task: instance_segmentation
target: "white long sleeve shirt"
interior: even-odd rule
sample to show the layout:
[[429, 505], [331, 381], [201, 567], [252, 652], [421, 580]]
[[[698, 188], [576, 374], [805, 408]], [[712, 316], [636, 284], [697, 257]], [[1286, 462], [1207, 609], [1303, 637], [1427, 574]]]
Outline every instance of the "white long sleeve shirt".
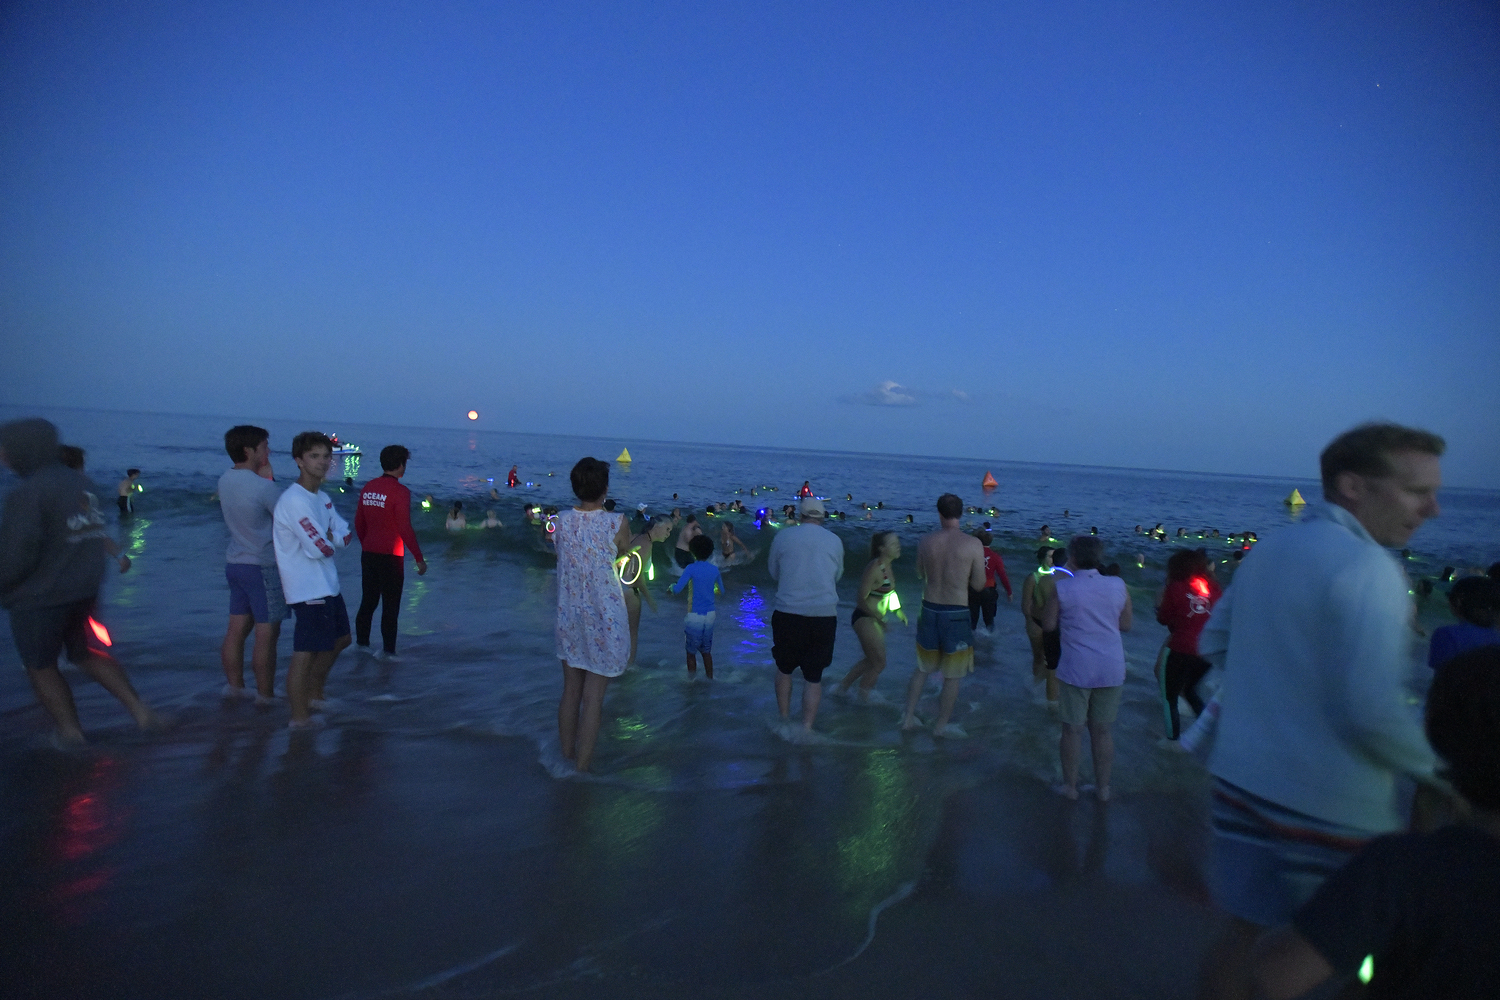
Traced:
[[1379, 834], [1402, 829], [1403, 821], [1395, 793], [1398, 777], [1431, 780], [1437, 760], [1405, 695], [1416, 652], [1407, 580], [1398, 563], [1347, 510], [1330, 505], [1308, 520], [1270, 536], [1249, 554], [1215, 608], [1199, 639], [1200, 655], [1224, 667], [1219, 734], [1207, 766], [1215, 776], [1279, 805], [1328, 821]]
[[334, 559], [338, 549], [343, 548], [351, 529], [334, 509], [331, 499], [323, 492], [311, 493], [295, 481], [283, 493], [276, 505], [273, 522], [273, 540], [277, 565], [286, 603], [290, 605], [340, 594], [338, 574]]

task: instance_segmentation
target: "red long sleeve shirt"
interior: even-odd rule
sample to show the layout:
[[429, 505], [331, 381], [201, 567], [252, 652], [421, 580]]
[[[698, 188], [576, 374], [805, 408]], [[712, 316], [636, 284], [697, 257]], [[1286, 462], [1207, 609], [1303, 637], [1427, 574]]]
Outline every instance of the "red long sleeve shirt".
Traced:
[[1170, 636], [1167, 645], [1172, 651], [1198, 656], [1198, 640], [1214, 606], [1222, 592], [1216, 581], [1199, 576], [1187, 579], [1172, 581], [1167, 584], [1157, 614], [1157, 621], [1169, 628]]
[[354, 526], [364, 551], [402, 557], [408, 546], [416, 560], [424, 561], [410, 518], [410, 491], [395, 478], [388, 475], [383, 475], [371, 481], [361, 490]]
[[986, 587], [996, 587], [997, 579], [1006, 592], [1008, 598], [1012, 597], [1012, 588], [1002, 559], [999, 553], [986, 546], [984, 550], [986, 581]]

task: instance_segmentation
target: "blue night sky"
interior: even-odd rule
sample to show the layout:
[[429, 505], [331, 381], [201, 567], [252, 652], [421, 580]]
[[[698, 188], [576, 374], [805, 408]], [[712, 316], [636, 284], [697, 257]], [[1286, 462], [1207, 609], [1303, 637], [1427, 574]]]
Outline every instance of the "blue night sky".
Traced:
[[473, 406], [483, 428], [1282, 475], [1315, 475], [1317, 450], [1338, 430], [1376, 416], [1425, 426], [1449, 438], [1448, 481], [1500, 487], [1500, 15], [1491, 3], [1030, 4], [560, 3], [10, 3], [0, 15], [0, 402], [456, 427]]

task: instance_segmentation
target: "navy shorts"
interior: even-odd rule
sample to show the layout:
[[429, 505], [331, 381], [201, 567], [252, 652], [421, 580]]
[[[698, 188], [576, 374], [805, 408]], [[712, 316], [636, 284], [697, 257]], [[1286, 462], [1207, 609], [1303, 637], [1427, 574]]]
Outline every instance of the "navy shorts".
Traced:
[[341, 594], [320, 599], [290, 605], [296, 616], [293, 643], [294, 652], [325, 652], [334, 650], [340, 637], [350, 636], [350, 625], [346, 607]]
[[92, 597], [69, 604], [38, 608], [12, 609], [10, 614], [13, 636], [23, 666], [29, 670], [41, 670], [54, 667], [65, 648], [69, 662], [78, 663], [90, 656], [91, 631], [88, 623], [96, 601]]
[[230, 593], [230, 615], [252, 615], [256, 624], [278, 623], [292, 616], [284, 600], [279, 573], [275, 566], [262, 566], [255, 564], [227, 564], [225, 574]]

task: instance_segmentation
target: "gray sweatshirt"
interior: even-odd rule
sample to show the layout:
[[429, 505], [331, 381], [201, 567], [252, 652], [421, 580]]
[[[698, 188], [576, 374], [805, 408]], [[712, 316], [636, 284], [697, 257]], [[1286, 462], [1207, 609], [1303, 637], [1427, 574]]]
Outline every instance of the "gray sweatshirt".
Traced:
[[105, 570], [105, 520], [100, 511], [95, 488], [85, 475], [59, 464], [57, 430], [48, 420], [30, 419], [0, 425], [0, 448], [4, 449], [7, 464], [21, 478], [6, 498], [0, 525], [0, 605], [15, 610], [63, 605], [96, 596]]

